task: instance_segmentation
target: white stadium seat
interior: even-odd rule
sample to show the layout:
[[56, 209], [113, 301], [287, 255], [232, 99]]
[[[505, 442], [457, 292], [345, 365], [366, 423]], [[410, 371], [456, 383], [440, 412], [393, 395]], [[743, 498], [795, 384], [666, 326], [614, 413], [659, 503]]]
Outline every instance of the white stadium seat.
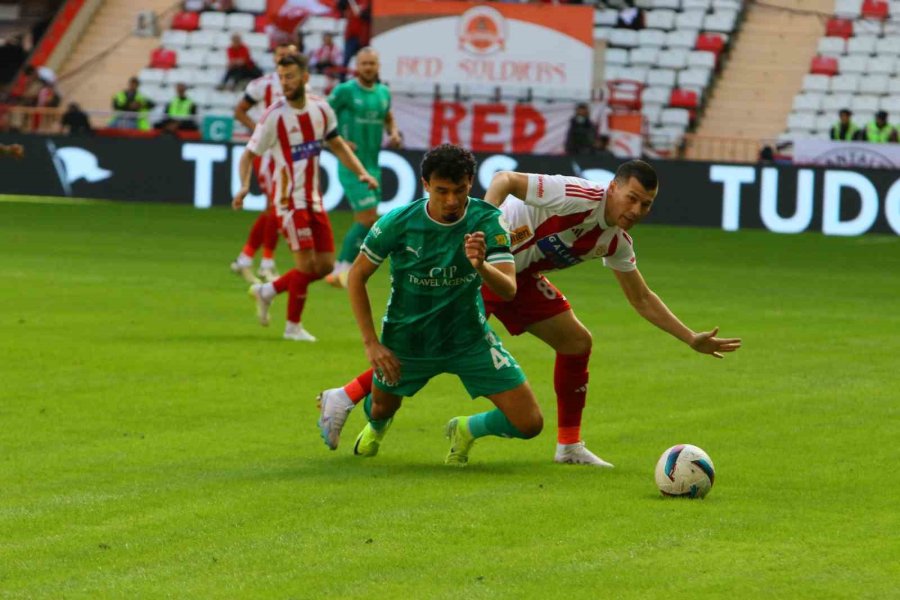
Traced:
[[199, 23], [201, 29], [222, 30], [226, 29], [226, 14], [224, 13], [211, 11], [201, 12]]
[[197, 87], [190, 90], [188, 97], [198, 105], [203, 106], [207, 106], [211, 104], [211, 98], [215, 91], [208, 87]]
[[860, 77], [856, 74], [850, 74], [848, 75], [837, 75], [832, 77], [830, 83], [830, 90], [833, 92], [845, 92], [854, 93], [858, 91]]
[[663, 68], [680, 70], [686, 68], [688, 65], [688, 50], [674, 48], [663, 52], [660, 56], [658, 66]]
[[890, 78], [888, 84], [888, 93], [892, 95], [900, 95], [900, 78]]
[[859, 18], [861, 11], [862, 0], [836, 0], [835, 3], [834, 14], [839, 17], [846, 18], [855, 19]]
[[875, 112], [858, 112], [853, 114], [853, 121], [859, 126], [863, 127], [869, 122], [874, 120]]
[[822, 106], [823, 95], [818, 93], [806, 93], [795, 96], [792, 107], [794, 112], [812, 112], [814, 113], [820, 110]]
[[854, 22], [853, 30], [855, 35], [871, 35], [877, 37], [883, 35], [883, 23], [881, 20], [873, 19], [861, 19]]
[[167, 70], [165, 81], [167, 85], [173, 86], [178, 83], [190, 84], [196, 80], [196, 74], [199, 69], [191, 68], [185, 68], [179, 67], [179, 68]]
[[638, 44], [638, 35], [636, 31], [628, 29], [613, 29], [610, 35], [609, 43], [611, 46], [629, 48], [636, 47]]
[[255, 26], [255, 19], [254, 15], [246, 13], [235, 12], [227, 15], [226, 22], [226, 29], [233, 32], [252, 32]]
[[607, 26], [612, 27], [616, 25], [618, 17], [618, 11], [605, 9], [599, 9], [594, 11], [594, 26]]
[[737, 13], [733, 11], [727, 11], [723, 10], [707, 15], [704, 20], [703, 25], [703, 29], [707, 31], [730, 33], [735, 31], [737, 20]]
[[170, 88], [166, 88], [159, 85], [142, 85], [140, 87], [140, 92], [145, 96], [158, 105], [166, 103], [170, 99], [173, 94]]
[[661, 9], [670, 9], [676, 11], [681, 9], [681, 0], [653, 0], [652, 7], [655, 11]]
[[254, 33], [245, 33], [241, 36], [244, 43], [250, 50], [259, 50], [268, 51], [269, 47], [269, 40], [267, 35], [263, 33]]
[[243, 12], [261, 14], [266, 12], [267, 8], [267, 4], [266, 0], [234, 0], [234, 6], [235, 10]]
[[875, 50], [877, 55], [883, 56], [884, 55], [900, 55], [900, 36], [892, 36], [890, 37], [885, 37], [877, 40]]
[[682, 10], [701, 10], [705, 12], [709, 10], [712, 4], [711, 0], [682, 0]]
[[879, 102], [879, 96], [871, 95], [855, 95], [850, 108], [855, 112], [875, 112], [878, 110]]
[[675, 28], [682, 30], [699, 30], [702, 28], [705, 15], [704, 11], [686, 11], [677, 14], [675, 20]]
[[141, 85], [152, 84], [163, 84], [165, 79], [165, 74], [167, 70], [165, 69], [143, 68], [138, 75], [138, 79]]
[[860, 74], [866, 72], [867, 70], [869, 58], [867, 56], [857, 55], [846, 55], [838, 58], [839, 72], [842, 74], [851, 74], [855, 73]]
[[606, 65], [627, 65], [629, 61], [629, 51], [621, 48], [608, 48], [605, 52], [604, 58]]
[[168, 49], [179, 50], [188, 46], [188, 32], [180, 30], [167, 30], [162, 33], [161, 40], [161, 45]]
[[836, 114], [839, 110], [850, 108], [853, 96], [852, 94], [841, 93], [843, 94], [833, 94], [825, 95], [822, 100], [822, 110], [830, 114]]
[[667, 41], [667, 36], [665, 32], [657, 29], [643, 29], [638, 32], [638, 42], [640, 47], [648, 47], [659, 48], [665, 46]]
[[858, 90], [862, 94], [871, 94], [880, 95], [888, 93], [888, 84], [889, 78], [887, 75], [879, 74], [873, 74], [869, 75], [866, 75], [861, 78]]
[[675, 87], [676, 72], [674, 70], [666, 69], [651, 69], [647, 75], [646, 84], [650, 86]]
[[199, 30], [188, 33], [187, 42], [187, 46], [191, 48], [214, 48], [217, 32], [210, 30], [203, 30]]
[[609, 81], [618, 80], [623, 78], [622, 76], [627, 69], [619, 65], [615, 65], [605, 64], [603, 76], [605, 81]]
[[809, 113], [790, 113], [788, 117], [787, 124], [790, 129], [797, 130], [804, 130], [808, 131], [816, 129], [815, 116]]
[[682, 108], [664, 108], [660, 117], [660, 122], [664, 125], [678, 126], [686, 128], [690, 123], [690, 111]]
[[727, 10], [732, 10], [736, 12], [740, 12], [743, 8], [742, 4], [740, 0], [713, 0], [712, 3], [714, 10], [718, 10], [722, 9]]
[[672, 10], [662, 9], [656, 9], [645, 14], [645, 24], [647, 28], [650, 28], [664, 30], [670, 30], [675, 29], [676, 12]]
[[828, 91], [829, 87], [830, 77], [825, 75], [813, 74], [804, 75], [802, 89], [805, 91]]
[[885, 96], [880, 98], [879, 109], [886, 111], [892, 116], [895, 121], [900, 115], [900, 97], [894, 96]]
[[690, 51], [688, 58], [688, 67], [697, 67], [709, 69], [714, 69], [716, 65], [716, 56], [714, 53], [705, 51]]
[[201, 86], [207, 86], [214, 87], [220, 85], [225, 74], [224, 69], [219, 70], [207, 68], [199, 71], [195, 75], [194, 84]]
[[711, 70], [692, 68], [678, 72], [678, 86], [682, 88], [693, 87], [704, 89], [708, 86], [711, 76]]
[[603, 40], [608, 41], [613, 30], [615, 29], [607, 27], [595, 27], [593, 33], [593, 40]]
[[818, 52], [820, 55], [831, 56], [838, 56], [844, 54], [846, 51], [846, 39], [839, 37], [824, 37], [819, 40], [818, 47]]
[[227, 66], [227, 54], [225, 50], [213, 50], [207, 54], [205, 63], [206, 67], [214, 69], [225, 69]]
[[866, 36], [855, 36], [848, 39], [847, 46], [847, 53], [852, 55], [853, 54], [872, 55], [875, 51], [877, 38], [873, 36], [864, 35]]
[[631, 66], [622, 68], [619, 78], [638, 82], [643, 84], [647, 83], [649, 68], [644, 66]]
[[838, 114], [823, 114], [821, 115], [817, 115], [814, 122], [815, 126], [813, 129], [817, 131], [828, 131], [838, 120]]
[[669, 102], [671, 92], [671, 88], [667, 87], [648, 87], [643, 90], [641, 97], [642, 103], [645, 105], [667, 105]]
[[651, 126], [659, 124], [661, 113], [663, 109], [662, 105], [656, 104], [642, 104], [641, 113], [646, 123]]
[[194, 48], [192, 49], [185, 49], [178, 52], [178, 67], [199, 67], [204, 66], [204, 62], [206, 51], [207, 50]]
[[681, 48], [690, 50], [695, 47], [698, 35], [696, 31], [671, 31], [666, 34], [666, 41], [665, 46], [671, 48]]
[[650, 47], [638, 47], [629, 51], [629, 63], [633, 65], [648, 66], [654, 66], [659, 60], [660, 56], [660, 52], [658, 48]]

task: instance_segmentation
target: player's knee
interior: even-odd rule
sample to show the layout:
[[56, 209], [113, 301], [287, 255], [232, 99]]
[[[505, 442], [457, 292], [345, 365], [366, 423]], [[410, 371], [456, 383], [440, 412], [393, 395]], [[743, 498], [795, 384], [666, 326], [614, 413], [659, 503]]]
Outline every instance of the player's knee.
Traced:
[[580, 355], [589, 354], [592, 350], [593, 341], [590, 331], [581, 326], [576, 332], [566, 337], [562, 344], [555, 348], [560, 354]]
[[536, 410], [529, 416], [527, 420], [522, 423], [519, 429], [525, 439], [530, 439], [535, 437], [540, 434], [543, 428], [543, 417], [539, 410]]

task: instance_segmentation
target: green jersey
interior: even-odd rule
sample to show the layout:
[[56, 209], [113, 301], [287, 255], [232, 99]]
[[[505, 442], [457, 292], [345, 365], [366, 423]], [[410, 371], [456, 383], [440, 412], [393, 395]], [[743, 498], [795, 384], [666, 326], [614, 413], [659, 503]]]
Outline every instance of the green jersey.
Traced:
[[[391, 103], [389, 88], [380, 83], [376, 83], [370, 88], [363, 87], [358, 80], [354, 79], [337, 85], [327, 99], [337, 116], [339, 133], [343, 138], [356, 144], [355, 153], [366, 168], [370, 170], [378, 167], [378, 157], [384, 133], [385, 122]], [[346, 168], [340, 163], [340, 168]]]
[[426, 209], [427, 199], [421, 199], [387, 213], [371, 228], [360, 251], [375, 264], [380, 264], [389, 257], [391, 261], [391, 293], [382, 328], [382, 343], [400, 357], [429, 358], [445, 358], [463, 353], [484, 340], [490, 330], [486, 321], [480, 290], [482, 280], [465, 256], [464, 237], [467, 233], [484, 232], [487, 247], [486, 262], [492, 263], [513, 262], [509, 232], [502, 219], [500, 210], [482, 200], [470, 198], [463, 216], [456, 223], [444, 224], [431, 218]]

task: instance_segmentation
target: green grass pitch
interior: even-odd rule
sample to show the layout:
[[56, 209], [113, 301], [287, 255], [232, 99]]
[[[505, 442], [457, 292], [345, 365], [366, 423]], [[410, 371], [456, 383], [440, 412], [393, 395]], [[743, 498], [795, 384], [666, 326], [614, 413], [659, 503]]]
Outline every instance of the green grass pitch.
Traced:
[[[0, 598], [664, 598], [897, 598], [900, 575], [900, 522], [897, 445], [900, 433], [900, 238], [880, 236], [847, 239], [645, 226], [634, 231], [639, 264], [649, 284], [695, 330], [720, 325], [724, 336], [742, 336], [745, 348], [721, 361], [697, 354], [636, 316], [600, 263], [550, 275], [594, 334], [595, 345], [584, 437], [592, 449], [617, 465], [613, 472], [553, 464], [555, 417], [551, 351], [533, 338], [501, 336], [527, 372], [545, 411], [547, 428], [532, 441], [485, 439], [475, 447], [469, 469], [446, 469], [442, 426], [453, 416], [487, 409], [487, 400], [469, 401], [458, 381], [443, 375], [403, 406], [378, 458], [352, 457], [352, 441], [364, 422], [360, 411], [351, 414], [341, 449], [330, 453], [317, 436], [315, 396], [367, 367], [345, 294], [318, 284], [312, 288], [303, 324], [321, 340], [311, 345], [281, 340], [285, 300], [276, 300], [272, 327], [259, 328], [243, 284], [227, 270], [253, 220], [250, 214], [146, 204], [47, 202], [5, 198], [0, 209]], [[703, 502], [661, 498], [653, 483], [653, 467], [663, 449], [685, 441], [708, 450], [717, 466], [716, 486]], [[380, 315], [386, 299], [386, 273], [375, 276], [373, 302]], [[350, 222], [346, 213], [333, 218], [339, 236]], [[290, 258], [281, 244], [278, 265], [286, 268]]]

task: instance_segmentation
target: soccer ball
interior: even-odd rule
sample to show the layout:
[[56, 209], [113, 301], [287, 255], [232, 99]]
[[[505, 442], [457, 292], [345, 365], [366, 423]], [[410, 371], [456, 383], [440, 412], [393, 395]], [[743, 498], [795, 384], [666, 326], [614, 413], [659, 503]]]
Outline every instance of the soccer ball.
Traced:
[[699, 447], [687, 444], [679, 444], [668, 449], [662, 454], [656, 466], [655, 477], [657, 486], [662, 493], [667, 496], [684, 496], [692, 498], [703, 498], [710, 490], [714, 482], [715, 470], [711, 458]]

